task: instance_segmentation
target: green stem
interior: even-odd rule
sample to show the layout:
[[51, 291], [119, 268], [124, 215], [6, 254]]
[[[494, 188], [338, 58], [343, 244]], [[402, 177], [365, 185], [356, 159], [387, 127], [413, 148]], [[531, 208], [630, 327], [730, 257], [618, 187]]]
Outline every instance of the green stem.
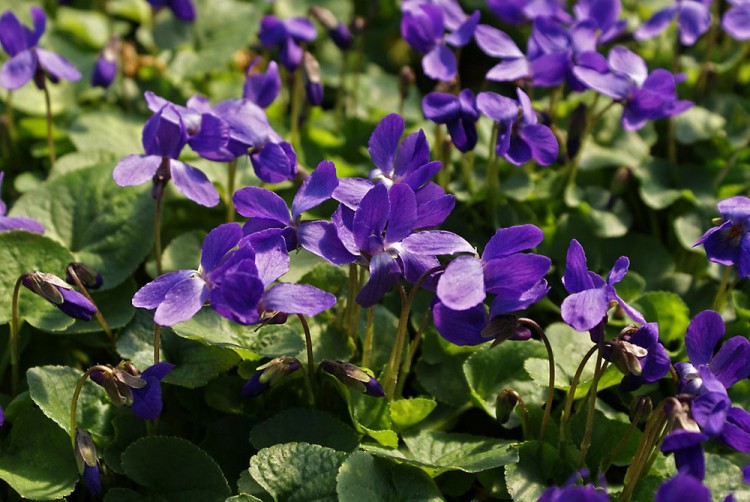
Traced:
[[79, 379], [74, 391], [71, 403], [69, 425], [70, 423], [70, 434], [74, 451], [75, 449], [75, 433], [77, 421], [77, 405], [80, 394], [87, 378], [90, 376], [91, 372], [97, 369], [103, 368], [108, 371], [108, 369], [100, 366], [94, 366], [94, 367], [87, 369]]
[[227, 198], [227, 222], [234, 222], [235, 218], [235, 210], [233, 200], [233, 195], [235, 188], [235, 183], [237, 167], [237, 159], [228, 162]]
[[632, 461], [627, 470], [624, 479], [624, 487], [620, 498], [620, 502], [628, 502], [632, 496], [634, 490], [646, 464], [648, 463], [651, 452], [663, 436], [667, 422], [664, 412], [663, 401], [654, 411], [652, 415], [649, 419], [645, 427]]
[[475, 191], [475, 186], [473, 173], [473, 169], [475, 154], [474, 150], [467, 153], [462, 153], [461, 160], [461, 170], [465, 185], [469, 194], [473, 195]]
[[[292, 75], [292, 81], [290, 85], [291, 102], [290, 121], [290, 141], [298, 157], [302, 154], [299, 129], [300, 115], [304, 90], [302, 86], [301, 71], [301, 66]], [[304, 165], [304, 162], [299, 163]]]
[[599, 99], [600, 95], [596, 94], [589, 109], [586, 119], [578, 150], [573, 158], [568, 160], [568, 178], [565, 187], [566, 190], [575, 184], [579, 163], [586, 144], [590, 136], [594, 126], [610, 108], [617, 103], [612, 101], [598, 112], [594, 113]]
[[154, 248], [156, 267], [157, 276], [161, 276], [163, 272], [162, 263], [162, 256], [161, 233], [160, 229], [161, 225], [161, 209], [164, 190], [165, 187], [158, 190], [155, 209], [154, 232]]
[[22, 283], [23, 275], [15, 282], [12, 299], [11, 314], [10, 339], [9, 342], [10, 347], [11, 373], [11, 383], [12, 395], [16, 396], [19, 384], [19, 355], [20, 349], [19, 344], [20, 334], [20, 324], [18, 306], [20, 291], [20, 287]]
[[584, 368], [590, 358], [598, 349], [598, 345], [594, 345], [584, 356], [575, 373], [569, 388], [561, 417], [559, 436], [559, 446], [561, 454], [564, 457], [566, 447], [567, 437], [569, 430], [569, 422], [572, 409], [572, 405], [574, 400], [577, 387]]
[[53, 137], [52, 126], [52, 116], [50, 95], [46, 81], [43, 88], [45, 99], [46, 108], [47, 130], [47, 141], [49, 150], [50, 162], [51, 168], [54, 168], [56, 160], [55, 149]]
[[441, 124], [435, 124], [434, 134], [433, 157], [440, 161], [442, 165], [440, 170], [438, 172], [438, 183], [443, 189], [447, 191], [450, 177], [449, 168], [449, 164], [448, 166], [449, 159], [444, 158], [442, 126]]
[[487, 174], [487, 198], [488, 210], [493, 228], [497, 227], [497, 217], [496, 210], [499, 197], [499, 186], [500, 186], [497, 162], [497, 156], [496, 149], [499, 131], [499, 123], [495, 122], [493, 125], [490, 141]]
[[719, 30], [719, 21], [718, 23], [720, 6], [718, 2], [714, 2], [712, 9], [712, 20], [711, 27], [707, 36], [707, 44], [703, 60], [702, 60], [700, 73], [697, 81], [695, 97], [700, 100], [705, 94], [705, 87], [707, 82], [709, 65], [711, 61], [711, 57], [716, 44], [717, 37]]
[[526, 318], [519, 318], [518, 321], [523, 324], [530, 327], [539, 335], [545, 346], [547, 352], [549, 368], [549, 376], [547, 397], [539, 435], [539, 441], [543, 441], [548, 423], [551, 413], [553, 403], [555, 388], [555, 364], [553, 350], [548, 338], [542, 328], [533, 320]]
[[529, 420], [528, 411], [524, 401], [520, 395], [517, 395], [518, 405], [521, 410], [521, 414], [524, 424], [524, 438], [528, 438], [531, 433], [530, 418]]
[[99, 308], [96, 304], [86, 288], [80, 280], [72, 266], [68, 266], [66, 271], [70, 277], [71, 277], [81, 293], [96, 309], [95, 316], [100, 325], [109, 338], [110, 342], [115, 343], [114, 335], [105, 319], [101, 313]]
[[8, 90], [6, 102], [6, 112], [7, 122], [6, 126], [9, 140], [10, 140], [11, 144], [15, 145], [15, 137], [16, 139], [14, 120], [14, 115], [13, 111], [12, 104], [13, 91]]
[[345, 85], [348, 72], [348, 66], [349, 52], [345, 49], [342, 53], [342, 58], [339, 82], [337, 90], [335, 108], [335, 113], [337, 124], [340, 130], [342, 129], [344, 121], [346, 117], [345, 101], [346, 99], [346, 90]]
[[365, 339], [363, 347], [362, 366], [369, 368], [374, 338], [374, 306], [372, 306], [367, 309], [367, 322], [366, 326]]
[[644, 409], [643, 407], [638, 407], [626, 432], [614, 448], [604, 460], [601, 465], [600, 472], [605, 475], [609, 468], [619, 452], [625, 446], [632, 434], [637, 428], [637, 426], [641, 419]]
[[593, 432], [593, 425], [597, 395], [598, 385], [600, 378], [608, 364], [603, 360], [601, 348], [597, 354], [596, 368], [589, 394], [587, 417], [584, 435], [581, 443], [580, 450], [580, 454], [578, 464], [578, 468], [582, 468], [585, 464], [586, 456], [591, 444]]
[[427, 308], [416, 334], [410, 344], [405, 358], [402, 364], [400, 372], [400, 378], [397, 384], [396, 393], [397, 396], [402, 395], [405, 382], [410, 371], [412, 362], [420, 345], [423, 333], [426, 328], [431, 316], [431, 310]]
[[160, 363], [160, 325], [155, 323], [154, 324], [154, 336], [153, 349], [154, 347], [153, 358], [154, 364]]
[[731, 266], [726, 266], [723, 272], [721, 280], [720, 286], [714, 299], [713, 305], [715, 311], [719, 312], [723, 309], [726, 299], [726, 297], [731, 288], [730, 286]]
[[310, 399], [313, 404], [314, 402], [314, 394], [312, 391], [312, 384], [314, 377], [315, 371], [312, 341], [309, 326], [303, 314], [296, 314], [302, 325], [305, 337], [307, 356], [307, 378], [309, 379], [310, 393]]

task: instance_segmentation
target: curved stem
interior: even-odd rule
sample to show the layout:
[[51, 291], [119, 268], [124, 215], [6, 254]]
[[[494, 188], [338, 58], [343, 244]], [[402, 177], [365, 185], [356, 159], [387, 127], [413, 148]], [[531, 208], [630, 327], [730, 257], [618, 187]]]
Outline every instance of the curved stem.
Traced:
[[582, 373], [585, 366], [592, 355], [597, 351], [599, 347], [598, 345], [594, 345], [584, 356], [576, 371], [568, 391], [561, 418], [559, 436], [559, 446], [561, 454], [564, 457], [566, 446], [569, 420], [576, 391]]
[[423, 317], [417, 332], [409, 345], [406, 357], [403, 362], [401, 367], [399, 380], [397, 384], [396, 395], [402, 395], [404, 385], [411, 368], [412, 361], [421, 342], [423, 333], [426, 328], [431, 316], [431, 310], [427, 309]]
[[17, 279], [14, 286], [12, 298], [10, 336], [9, 344], [11, 365], [11, 386], [13, 397], [17, 394], [19, 382], [19, 355], [20, 322], [18, 308], [19, 298], [23, 275]]
[[86, 288], [80, 280], [72, 266], [68, 266], [66, 271], [70, 277], [71, 277], [81, 293], [96, 309], [95, 316], [100, 325], [109, 338], [110, 342], [114, 343], [114, 336], [108, 324], [101, 313], [100, 310], [94, 301]]
[[626, 472], [624, 480], [624, 487], [620, 497], [620, 502], [628, 502], [631, 497], [645, 465], [650, 461], [651, 453], [654, 447], [658, 445], [668, 428], [667, 426], [668, 422], [664, 412], [664, 401], [657, 406], [652, 415], [649, 419], [645, 427], [633, 459]]
[[555, 389], [555, 364], [553, 352], [550, 342], [543, 329], [533, 320], [526, 318], [519, 318], [518, 321], [530, 327], [539, 335], [543, 342], [548, 355], [549, 371], [548, 391], [546, 403], [539, 434], [539, 441], [543, 441], [551, 412]]
[[54, 167], [56, 160], [54, 141], [52, 135], [52, 122], [51, 101], [49, 92], [48, 87], [45, 82], [43, 89], [44, 94], [45, 98], [46, 109], [47, 131], [47, 140], [50, 158], [50, 162], [51, 168], [55, 168]]
[[156, 267], [157, 275], [162, 275], [163, 271], [162, 264], [162, 255], [161, 234], [160, 230], [161, 224], [161, 209], [164, 189], [158, 191], [156, 198], [154, 232], [154, 248]]
[[[292, 73], [292, 80], [290, 84], [291, 103], [290, 118], [290, 142], [294, 148], [295, 152], [299, 157], [302, 153], [300, 140], [299, 127], [300, 113], [304, 91], [301, 80], [301, 66]], [[304, 162], [299, 163], [304, 164]]]
[[296, 314], [302, 325], [304, 331], [306, 343], [307, 358], [308, 368], [308, 376], [311, 382], [313, 381], [315, 371], [313, 355], [313, 351], [311, 335], [310, 331], [309, 326], [303, 314]]
[[155, 323], [154, 326], [154, 344], [153, 342], [154, 351], [153, 356], [154, 364], [158, 364], [160, 361], [160, 325]]
[[597, 396], [597, 389], [600, 378], [606, 368], [608, 363], [603, 360], [601, 347], [597, 354], [596, 368], [589, 394], [589, 398], [586, 424], [583, 438], [581, 442], [579, 459], [578, 464], [578, 468], [582, 468], [585, 464], [586, 456], [591, 444], [593, 431], [593, 423], [595, 412], [595, 407]]
[[234, 222], [235, 216], [235, 210], [232, 196], [233, 196], [235, 184], [237, 165], [237, 158], [228, 162], [228, 169], [227, 192], [227, 222]]
[[473, 195], [475, 191], [475, 186], [473, 172], [473, 168], [475, 155], [475, 151], [471, 150], [470, 152], [466, 153], [462, 153], [461, 158], [461, 170], [465, 185], [468, 192]]
[[95, 365], [85, 371], [78, 381], [72, 397], [70, 417], [70, 434], [74, 449], [75, 449], [75, 434], [77, 419], [76, 415], [77, 413], [77, 405], [79, 397], [86, 380], [93, 371], [109, 371], [110, 369], [105, 366], [99, 365]]

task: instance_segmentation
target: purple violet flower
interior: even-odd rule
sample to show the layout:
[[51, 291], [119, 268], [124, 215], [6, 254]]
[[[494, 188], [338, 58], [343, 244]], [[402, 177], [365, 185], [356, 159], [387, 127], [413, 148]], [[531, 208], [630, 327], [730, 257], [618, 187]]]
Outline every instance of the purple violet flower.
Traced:
[[303, 67], [304, 85], [308, 103], [312, 106], [322, 106], [324, 89], [322, 82], [320, 67], [319, 63], [310, 52], [305, 51], [303, 58]]
[[226, 318], [243, 325], [255, 324], [278, 312], [308, 315], [316, 315], [334, 305], [335, 297], [312, 286], [300, 284], [279, 283], [265, 290], [289, 269], [289, 259], [286, 249], [286, 244], [279, 232], [243, 238], [241, 226], [235, 222], [218, 226], [207, 235], [202, 247], [201, 265], [199, 270], [181, 270], [165, 274], [142, 287], [133, 297], [132, 305], [139, 308], [156, 309], [154, 320], [157, 324], [169, 326], [188, 320], [198, 312], [207, 301], [216, 312]]
[[609, 71], [603, 72], [599, 69], [585, 66], [576, 66], [573, 70], [574, 75], [586, 86], [623, 104], [624, 108], [621, 122], [624, 129], [628, 131], [634, 131], [643, 127], [648, 121], [671, 117], [681, 113], [692, 106], [693, 102], [678, 100], [676, 92], [676, 84], [683, 78], [663, 69], [657, 69], [649, 74], [645, 61], [639, 56], [623, 46], [616, 46], [610, 50], [608, 58]]
[[382, 184], [389, 188], [399, 184], [406, 184], [414, 191], [417, 202], [417, 219], [414, 230], [439, 226], [449, 215], [455, 204], [455, 198], [430, 180], [439, 170], [442, 164], [438, 161], [431, 162], [429, 146], [422, 130], [408, 135], [400, 142], [405, 126], [403, 118], [396, 114], [390, 114], [383, 119], [374, 130], [368, 141], [368, 150], [376, 168], [370, 172], [370, 180], [355, 178], [344, 178], [339, 180], [339, 185], [333, 193], [333, 198], [343, 204], [353, 213], [366, 193], [376, 184]]
[[310, 12], [325, 28], [329, 36], [336, 46], [343, 51], [349, 50], [352, 46], [353, 42], [353, 36], [347, 25], [337, 19], [335, 15], [328, 9], [318, 6], [312, 6]]
[[712, 18], [710, 8], [713, 0], [675, 0], [673, 4], [656, 12], [652, 17], [637, 28], [633, 35], [636, 40], [647, 40], [655, 37], [664, 31], [676, 16], [681, 43], [686, 46], [691, 46], [709, 29]]
[[34, 6], [30, 9], [34, 31], [22, 25], [13, 12], [5, 11], [0, 18], [0, 43], [10, 59], [4, 63], [0, 72], [0, 86], [10, 90], [14, 90], [20, 88], [33, 78], [38, 88], [43, 90], [45, 75], [55, 84], [60, 80], [76, 81], [81, 78], [81, 74], [68, 60], [53, 52], [37, 47], [38, 43], [46, 28], [46, 14], [41, 8]]
[[581, 469], [568, 479], [563, 487], [553, 486], [549, 487], [541, 496], [537, 502], [608, 502], [610, 499], [606, 491], [605, 481], [603, 475], [599, 481], [599, 487], [596, 487], [590, 483], [580, 486], [577, 481], [590, 475], [588, 469]]
[[507, 23], [517, 25], [532, 21], [540, 17], [548, 17], [564, 23], [568, 23], [572, 21], [571, 17], [565, 10], [565, 2], [561, 0], [487, 0], [487, 4], [491, 11], [503, 21]]
[[271, 105], [279, 94], [281, 87], [281, 78], [279, 72], [277, 63], [274, 61], [270, 61], [264, 73], [252, 73], [258, 63], [259, 59], [257, 57], [247, 68], [245, 83], [243, 89], [243, 99], [247, 100], [264, 109]]
[[[440, 335], [447, 340], [457, 345], [477, 345], [494, 338], [498, 333], [492, 329], [491, 320], [509, 313], [524, 309], [542, 299], [549, 290], [545, 277], [550, 268], [551, 260], [545, 256], [520, 252], [537, 246], [545, 236], [540, 229], [532, 225], [522, 225], [498, 230], [487, 244], [481, 258], [474, 256], [459, 256], [448, 264], [437, 285], [437, 300], [432, 306], [434, 323]], [[488, 316], [483, 303], [487, 293], [495, 295]]]
[[440, 92], [431, 92], [423, 98], [422, 105], [425, 116], [430, 120], [438, 124], [446, 124], [454, 146], [463, 153], [473, 150], [477, 142], [476, 122], [479, 118], [479, 111], [476, 104], [476, 99], [471, 89], [463, 89], [458, 96]]
[[100, 466], [95, 445], [89, 433], [76, 427], [75, 431], [74, 454], [79, 472], [86, 490], [92, 495], [96, 495], [100, 493], [102, 488], [101, 483]]
[[722, 27], [726, 33], [736, 40], [750, 40], [750, 0], [728, 0], [733, 6], [725, 12], [722, 18]]
[[314, 40], [317, 35], [316, 29], [310, 20], [304, 17], [296, 17], [284, 20], [272, 15], [265, 15], [261, 21], [259, 37], [264, 47], [269, 48], [279, 46], [279, 58], [282, 65], [292, 73], [303, 61], [303, 50], [300, 44]]
[[[6, 216], [7, 212], [7, 205], [0, 199], [0, 232], [3, 232], [15, 230], [23, 230], [44, 235], [44, 225], [30, 218], [22, 217], [12, 217]], [[1, 189], [4, 176], [4, 172], [0, 170], [0, 191]]]
[[641, 324], [647, 323], [642, 315], [622, 300], [614, 289], [614, 285], [623, 279], [629, 269], [629, 261], [627, 257], [623, 256], [619, 258], [607, 276], [606, 282], [597, 274], [588, 270], [585, 253], [579, 242], [573, 238], [567, 252], [566, 267], [562, 282], [570, 295], [561, 304], [561, 314], [564, 321], [578, 331], [590, 331], [592, 341], [596, 342], [602, 339], [604, 326], [607, 319], [607, 312], [612, 301], [616, 301], [632, 319]]
[[36, 294], [44, 298], [67, 315], [74, 318], [86, 321], [90, 321], [92, 317], [97, 311], [96, 307], [87, 299], [81, 294], [74, 290], [72, 286], [53, 274], [38, 272], [25, 273], [22, 277], [22, 284], [27, 288]]
[[365, 371], [353, 364], [347, 362], [327, 360], [322, 360], [319, 365], [322, 370], [332, 375], [347, 386], [365, 394], [375, 397], [382, 397], [385, 395], [384, 390], [378, 380]]
[[121, 362], [116, 368], [108, 367], [109, 371], [95, 370], [91, 372], [91, 379], [105, 389], [112, 400], [117, 405], [124, 405], [129, 407], [135, 416], [144, 420], [154, 420], [160, 416], [163, 408], [161, 388], [161, 380], [176, 366], [166, 362], [156, 363], [142, 372], [129, 362]]
[[302, 366], [297, 358], [289, 356], [282, 356], [273, 359], [257, 367], [254, 374], [243, 387], [242, 392], [242, 396], [248, 398], [253, 398], [258, 396], [277, 383], [281, 378], [299, 370]]
[[750, 199], [743, 196], [736, 196], [719, 202], [718, 207], [724, 221], [719, 225], [708, 230], [693, 246], [703, 245], [707, 256], [709, 260], [726, 266], [736, 265], [739, 278], [750, 277]]
[[604, 342], [603, 356], [606, 360], [611, 362], [625, 375], [620, 384], [620, 390], [625, 391], [634, 390], [643, 384], [656, 382], [669, 373], [671, 362], [669, 355], [660, 341], [657, 323], [648, 323], [637, 329], [633, 327], [627, 328], [616, 339]]
[[173, 105], [166, 104], [147, 121], [144, 127], [142, 141], [146, 155], [130, 155], [120, 160], [113, 170], [113, 178], [119, 186], [135, 186], [153, 179], [154, 185], [152, 192], [155, 198], [172, 178], [177, 189], [189, 199], [201, 205], [209, 207], [215, 206], [220, 200], [216, 189], [203, 172], [187, 164], [177, 160], [188, 139], [186, 127], [180, 115]]
[[627, 22], [620, 19], [622, 9], [621, 0], [578, 0], [573, 8], [577, 26], [583, 23], [592, 23], [595, 32], [594, 37], [598, 43], [606, 43], [610, 42], [622, 34], [627, 29]]
[[556, 138], [550, 128], [538, 123], [537, 116], [528, 97], [521, 89], [517, 89], [518, 101], [500, 95], [493, 92], [481, 92], [477, 98], [477, 105], [480, 111], [500, 125], [496, 148], [497, 155], [502, 156], [515, 165], [522, 165], [533, 158], [537, 163], [544, 166], [552, 164], [557, 158], [559, 145]]
[[155, 9], [167, 7], [171, 10], [178, 19], [189, 22], [194, 21], [196, 16], [196, 9], [193, 0], [147, 0], [150, 5]]
[[685, 472], [680, 472], [674, 477], [664, 482], [659, 488], [655, 496], [655, 502], [671, 502], [675, 501], [708, 502], [712, 501], [710, 490], [702, 484], [701, 480]]
[[[303, 182], [293, 200], [291, 215], [286, 203], [282, 198], [275, 193], [266, 189], [258, 187], [246, 187], [236, 191], [233, 197], [235, 208], [239, 214], [251, 219], [242, 227], [245, 235], [255, 234], [259, 232], [265, 232], [271, 229], [281, 229], [281, 234], [284, 238], [289, 252], [297, 249], [300, 239], [303, 244], [316, 238], [308, 236], [306, 229], [311, 225], [315, 228], [319, 222], [301, 222], [302, 213], [314, 208], [331, 198], [331, 195], [339, 183], [334, 164], [328, 161], [322, 161], [312, 173]], [[314, 229], [313, 234], [317, 235]]]
[[432, 79], [443, 81], [450, 81], [455, 77], [457, 70], [457, 63], [454, 52], [446, 46], [463, 47], [470, 42], [479, 21], [480, 13], [476, 11], [455, 28], [449, 28], [453, 32], [445, 37], [444, 33], [447, 23], [443, 8], [439, 5], [416, 0], [402, 3], [403, 16], [401, 22], [401, 35], [409, 45], [424, 55], [422, 65], [425, 74]]

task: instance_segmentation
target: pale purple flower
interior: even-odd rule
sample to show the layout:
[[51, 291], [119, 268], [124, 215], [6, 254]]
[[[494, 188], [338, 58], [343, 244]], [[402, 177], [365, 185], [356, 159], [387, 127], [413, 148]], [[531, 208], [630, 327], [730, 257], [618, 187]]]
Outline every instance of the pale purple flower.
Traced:
[[722, 27], [726, 33], [736, 40], [750, 40], [750, 0], [728, 0], [733, 6], [725, 12], [722, 19]]
[[[0, 198], [0, 232], [3, 232], [15, 230], [25, 230], [33, 233], [44, 234], [44, 225], [30, 218], [22, 217], [12, 217], [6, 216], [7, 212], [7, 205]], [[0, 191], [1, 189], [4, 176], [4, 172], [0, 170]]]
[[310, 42], [316, 38], [317, 34], [315, 27], [309, 19], [302, 17], [295, 17], [284, 20], [272, 15], [265, 15], [261, 21], [259, 37], [265, 48], [279, 47], [279, 59], [282, 65], [289, 71], [294, 71], [303, 62], [303, 50], [300, 44]]
[[712, 0], [675, 0], [674, 3], [658, 11], [635, 31], [633, 35], [636, 40], [645, 40], [653, 38], [663, 32], [676, 17], [681, 43], [686, 46], [691, 46], [709, 29], [712, 17], [710, 10]]
[[724, 220], [721, 224], [708, 230], [693, 246], [703, 245], [707, 256], [710, 261], [727, 266], [736, 265], [738, 277], [750, 277], [750, 199], [743, 196], [736, 196], [718, 202], [718, 208]]

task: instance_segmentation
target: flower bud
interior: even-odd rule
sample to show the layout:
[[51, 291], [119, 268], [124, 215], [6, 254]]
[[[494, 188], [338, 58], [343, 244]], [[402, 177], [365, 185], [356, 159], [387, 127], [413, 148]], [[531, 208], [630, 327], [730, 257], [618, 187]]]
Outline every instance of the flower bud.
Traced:
[[98, 494], [101, 490], [101, 479], [99, 469], [99, 463], [95, 445], [89, 433], [76, 427], [75, 434], [75, 444], [74, 453], [79, 472], [82, 477], [84, 485], [89, 492], [94, 495]]
[[77, 262], [71, 262], [66, 269], [66, 281], [68, 284], [75, 285], [75, 282], [70, 271], [72, 270], [78, 278], [83, 286], [89, 289], [96, 289], [100, 288], [103, 282], [101, 275], [83, 263]]
[[36, 271], [25, 274], [21, 277], [21, 281], [24, 286], [36, 294], [44, 298], [70, 317], [87, 321], [91, 320], [91, 318], [97, 311], [95, 306], [81, 294], [73, 290], [71, 286], [55, 275]]
[[364, 370], [350, 363], [338, 361], [324, 360], [320, 362], [320, 368], [336, 377], [340, 381], [349, 387], [371, 396], [380, 397], [384, 396], [384, 391], [380, 383], [373, 377]]
[[301, 368], [301, 363], [295, 357], [289, 356], [282, 356], [273, 359], [266, 363], [256, 368], [256, 372], [244, 386], [241, 393], [245, 397], [256, 397], [278, 382], [279, 379]]
[[108, 88], [114, 80], [117, 73], [117, 64], [122, 45], [119, 36], [113, 35], [98, 57], [94, 67], [91, 80], [91, 85], [97, 87]]
[[303, 68], [305, 79], [305, 87], [308, 103], [313, 106], [320, 106], [323, 101], [323, 94], [324, 90], [321, 77], [321, 73], [319, 63], [311, 53], [306, 51], [303, 58]]
[[496, 398], [496, 422], [501, 426], [506, 424], [510, 419], [512, 413], [520, 399], [520, 397], [518, 393], [512, 389], [506, 388], [499, 393]]
[[353, 37], [349, 29], [344, 23], [340, 22], [330, 10], [317, 6], [310, 7], [310, 14], [314, 17], [324, 26], [332, 40], [341, 50], [347, 50], [352, 47]]

